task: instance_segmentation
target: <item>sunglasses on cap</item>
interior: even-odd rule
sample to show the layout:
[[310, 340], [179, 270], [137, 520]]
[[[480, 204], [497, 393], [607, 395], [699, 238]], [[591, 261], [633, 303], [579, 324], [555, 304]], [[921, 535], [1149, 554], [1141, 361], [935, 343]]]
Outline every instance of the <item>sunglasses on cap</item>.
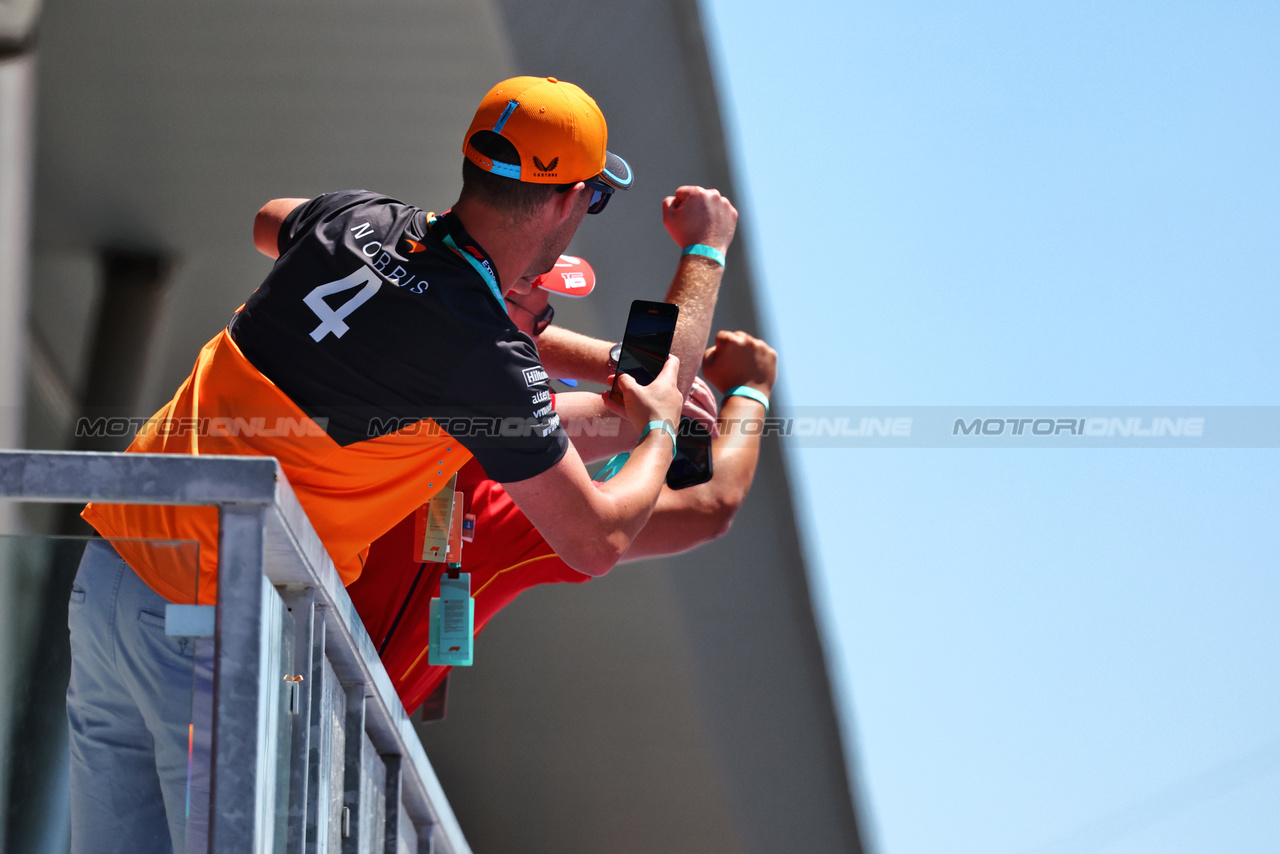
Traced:
[[[587, 210], [587, 214], [597, 214], [603, 211], [607, 205], [614, 192], [615, 188], [599, 178], [593, 178], [582, 181], [593, 193]], [[564, 184], [556, 187], [556, 191], [560, 193], [566, 192], [576, 184]]]
[[514, 300], [510, 296], [506, 296], [503, 300], [531, 315], [534, 319], [533, 332], [534, 336], [539, 336], [547, 329], [554, 319], [554, 307], [548, 304], [542, 312], [536, 313]]

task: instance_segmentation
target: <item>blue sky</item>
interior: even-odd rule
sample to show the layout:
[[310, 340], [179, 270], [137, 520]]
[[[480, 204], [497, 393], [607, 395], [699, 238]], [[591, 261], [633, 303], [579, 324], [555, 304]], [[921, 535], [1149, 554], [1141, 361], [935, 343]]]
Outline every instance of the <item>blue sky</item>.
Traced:
[[[738, 201], [765, 307], [764, 330], [782, 357], [781, 402], [798, 406], [1280, 406], [1280, 6], [1258, 3], [791, 3], [703, 0], [738, 177]], [[1280, 833], [1280, 451], [1276, 449], [803, 449], [788, 447], [817, 592], [831, 650], [870, 845], [879, 852], [1275, 852]]]

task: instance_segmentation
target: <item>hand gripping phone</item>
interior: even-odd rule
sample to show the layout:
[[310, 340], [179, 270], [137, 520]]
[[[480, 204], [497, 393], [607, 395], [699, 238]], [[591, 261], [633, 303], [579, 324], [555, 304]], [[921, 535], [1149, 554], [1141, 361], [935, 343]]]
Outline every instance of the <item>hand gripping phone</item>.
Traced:
[[713, 476], [710, 432], [704, 425], [686, 416], [681, 419], [677, 435], [676, 451], [666, 476], [666, 483], [669, 488], [676, 490], [708, 482]]
[[617, 380], [623, 374], [629, 374], [641, 385], [649, 385], [662, 369], [667, 359], [672, 342], [679, 309], [678, 304], [637, 300], [632, 303], [618, 360], [617, 373], [610, 395], [611, 399], [620, 404], [624, 402]]

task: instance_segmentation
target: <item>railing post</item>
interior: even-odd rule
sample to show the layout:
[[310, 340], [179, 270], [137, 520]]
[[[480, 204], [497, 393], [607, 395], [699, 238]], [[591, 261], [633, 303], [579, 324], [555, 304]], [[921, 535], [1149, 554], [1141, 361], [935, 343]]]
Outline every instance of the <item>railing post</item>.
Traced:
[[344, 788], [344, 807], [347, 811], [347, 819], [344, 823], [344, 836], [341, 847], [342, 854], [366, 854], [360, 850], [362, 824], [367, 820], [361, 808], [364, 769], [365, 729], [365, 686], [361, 684], [346, 686], [347, 705], [345, 723]]
[[301, 588], [283, 589], [279, 591], [293, 616], [294, 626], [293, 660], [289, 674], [294, 680], [299, 676], [303, 680], [294, 688], [297, 705], [290, 709], [294, 717], [290, 750], [290, 772], [288, 838], [286, 854], [304, 854], [309, 833], [310, 779], [310, 750], [312, 705], [319, 702], [320, 687], [316, 679], [313, 661], [318, 622], [322, 626], [322, 619], [315, 604], [315, 588]]
[[341, 721], [345, 721], [346, 697], [326, 657], [326, 624], [328, 609], [321, 605], [316, 607], [312, 659], [312, 705], [310, 715], [310, 744], [308, 758], [308, 788], [306, 854], [322, 854], [341, 850], [340, 817], [333, 814], [340, 810], [343, 797], [342, 779], [335, 779], [335, 773], [341, 776], [345, 751], [344, 730]]
[[401, 771], [401, 757], [397, 755], [382, 755], [386, 769], [385, 800], [385, 841], [383, 851], [387, 854], [398, 854], [401, 829], [402, 810], [401, 793], [402, 778]]
[[419, 828], [418, 843], [418, 854], [436, 854], [436, 848], [435, 844], [436, 834], [434, 823], [427, 823]]
[[259, 727], [261, 704], [262, 621], [264, 600], [263, 556], [265, 508], [259, 505], [227, 504], [219, 505], [219, 557], [217, 598], [211, 781], [210, 850], [218, 854], [241, 854], [263, 851], [270, 845], [272, 835], [262, 833], [263, 783], [260, 767]]

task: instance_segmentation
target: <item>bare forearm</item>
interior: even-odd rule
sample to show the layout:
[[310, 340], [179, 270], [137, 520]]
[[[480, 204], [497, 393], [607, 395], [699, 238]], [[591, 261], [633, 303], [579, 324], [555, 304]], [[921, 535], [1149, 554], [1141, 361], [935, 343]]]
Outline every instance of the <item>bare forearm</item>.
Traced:
[[660, 493], [664, 475], [672, 454], [670, 440], [663, 431], [656, 431], [638, 445], [620, 472], [607, 484], [591, 484], [572, 445], [562, 461], [552, 470], [529, 480], [504, 484], [508, 493], [562, 560], [576, 570], [592, 576], [605, 574], [622, 558], [647, 522]]
[[664, 487], [648, 523], [633, 541], [622, 561], [628, 562], [655, 556], [683, 552], [724, 535], [742, 504], [752, 484], [758, 460], [760, 438], [758, 429], [744, 429], [743, 419], [758, 419], [763, 416], [763, 406], [744, 398], [734, 397], [725, 402], [720, 421], [721, 436], [712, 442], [713, 478], [708, 483], [681, 490], [673, 490]]
[[564, 392], [556, 395], [556, 410], [565, 431], [584, 461], [589, 462], [606, 458], [634, 447], [638, 434], [630, 422], [616, 415], [605, 406], [600, 395], [589, 392]]
[[724, 268], [717, 263], [702, 256], [688, 255], [682, 257], [666, 296], [666, 301], [679, 304], [680, 312], [670, 351], [682, 360], [677, 384], [686, 399], [694, 379], [699, 372], [703, 354], [707, 344]]
[[551, 537], [545, 537], [561, 558], [576, 570], [595, 576], [604, 575], [628, 553], [648, 523], [660, 495], [664, 473], [670, 462], [670, 451], [660, 447], [658, 440], [666, 437], [659, 436], [648, 439], [635, 449], [621, 471], [607, 483], [599, 485], [593, 512], [579, 520], [578, 535], [591, 531], [590, 538], [600, 546], [589, 545], [585, 548], [560, 547]]
[[[593, 576], [607, 573], [630, 547], [632, 541], [648, 519], [660, 493], [666, 470], [672, 459], [673, 443], [666, 429], [651, 431], [638, 443], [629, 460], [611, 483], [593, 485], [572, 442], [559, 461], [547, 470], [528, 479], [504, 484], [509, 495], [560, 557], [572, 568]], [[637, 426], [659, 421], [673, 426], [679, 416], [681, 401], [675, 382], [679, 360], [669, 359], [652, 383], [642, 387], [627, 375], [620, 380], [628, 420]]]
[[[656, 430], [650, 432], [639, 444], [635, 445], [622, 469], [607, 482], [597, 485], [601, 494], [618, 503], [620, 514], [636, 525], [626, 530], [628, 548], [647, 523], [664, 487], [665, 475], [673, 456], [673, 447], [669, 437], [664, 431]], [[637, 512], [638, 505], [644, 505], [643, 519]], [[626, 547], [619, 554], [625, 553]]]
[[[680, 306], [680, 312], [673, 338], [671, 353], [679, 357], [681, 366], [676, 383], [683, 396], [687, 397], [700, 368], [702, 356], [706, 348], [724, 268], [716, 262], [701, 256], [689, 255], [681, 257], [665, 299]], [[611, 343], [559, 327], [551, 326], [542, 333], [537, 343], [540, 360], [549, 375], [606, 384], [611, 371], [608, 362]]]
[[540, 360], [550, 376], [568, 378], [606, 384], [610, 371], [608, 363], [611, 343], [552, 325], [539, 336], [537, 343]]

